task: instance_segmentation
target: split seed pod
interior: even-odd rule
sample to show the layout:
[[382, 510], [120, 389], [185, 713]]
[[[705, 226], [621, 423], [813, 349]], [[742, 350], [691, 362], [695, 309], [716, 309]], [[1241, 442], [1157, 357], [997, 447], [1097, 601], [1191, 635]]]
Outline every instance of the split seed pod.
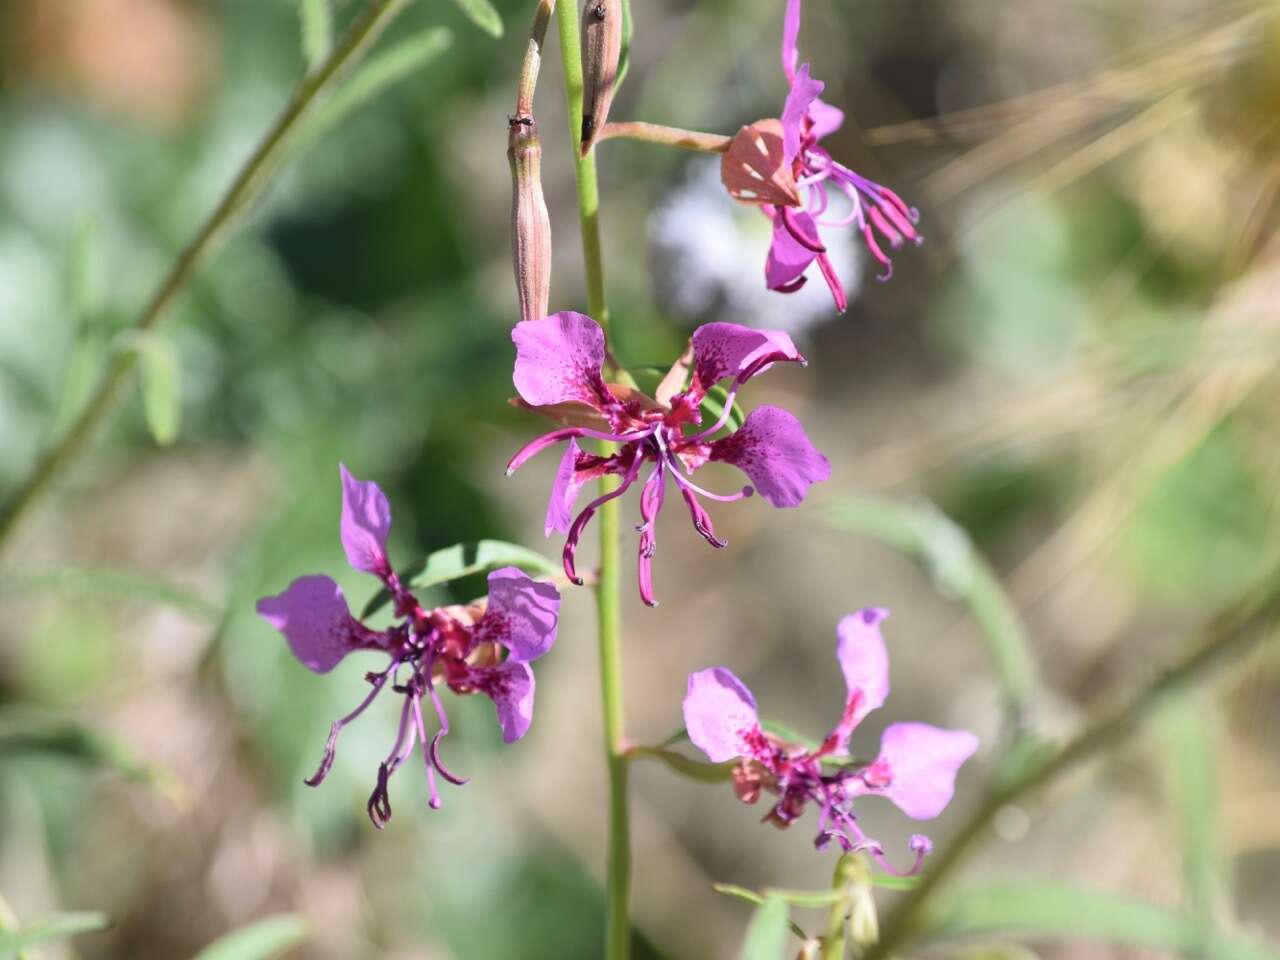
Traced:
[[511, 228], [513, 263], [521, 320], [536, 320], [548, 315], [551, 273], [552, 247], [550, 219], [543, 192], [540, 172], [542, 151], [535, 121], [531, 116], [515, 116], [509, 122], [509, 155], [513, 188]]
[[581, 43], [584, 73], [584, 91], [581, 150], [584, 157], [592, 145], [596, 135], [605, 126], [614, 93], [622, 48], [623, 16], [621, 0], [586, 0], [581, 19]]

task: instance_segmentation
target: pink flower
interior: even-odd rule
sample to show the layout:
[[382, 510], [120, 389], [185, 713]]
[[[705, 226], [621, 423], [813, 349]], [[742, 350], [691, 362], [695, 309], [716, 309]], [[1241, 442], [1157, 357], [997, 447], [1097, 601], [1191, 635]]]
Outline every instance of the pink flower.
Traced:
[[[602, 372], [605, 355], [605, 334], [592, 319], [579, 313], [565, 312], [516, 325], [512, 335], [517, 351], [513, 380], [523, 404], [569, 424], [529, 442], [508, 464], [509, 475], [543, 449], [566, 442], [548, 506], [544, 531], [567, 533], [563, 556], [566, 575], [580, 584], [574, 556], [583, 531], [602, 504], [623, 494], [638, 480], [642, 468], [651, 465], [640, 496], [639, 589], [646, 604], [655, 605], [651, 563], [656, 550], [655, 526], [670, 480], [688, 507], [695, 530], [714, 547], [723, 548], [701, 499], [730, 503], [757, 493], [775, 507], [797, 507], [811, 484], [829, 478], [828, 460], [813, 447], [794, 415], [773, 406], [757, 407], [734, 433], [713, 439], [727, 424], [737, 391], [747, 380], [778, 362], [805, 362], [787, 334], [724, 323], [705, 324], [692, 335], [689, 353], [671, 369], [652, 398], [630, 388], [605, 383]], [[724, 461], [741, 469], [754, 484], [728, 495], [712, 493], [692, 481], [691, 475], [709, 461]], [[725, 412], [713, 425], [701, 428], [701, 404], [711, 386], [728, 380]], [[610, 474], [622, 477], [618, 489], [595, 499], [575, 515], [575, 502], [584, 484]], [[619, 443], [618, 452], [605, 456], [583, 452], [576, 441], [585, 437]]]
[[[555, 642], [560, 597], [554, 586], [534, 581], [513, 566], [490, 573], [488, 599], [465, 605], [426, 610], [402, 584], [389, 563], [385, 546], [391, 523], [389, 502], [376, 483], [358, 481], [341, 465], [343, 500], [340, 530], [343, 547], [353, 568], [376, 575], [392, 595], [398, 623], [378, 632], [358, 621], [350, 612], [339, 584], [324, 575], [298, 577], [282, 594], [259, 600], [256, 611], [283, 635], [296, 658], [314, 673], [328, 673], [353, 651], [376, 651], [390, 658], [385, 669], [365, 675], [372, 688], [357, 708], [332, 724], [320, 768], [306, 783], [318, 787], [331, 769], [340, 732], [364, 712], [388, 683], [404, 698], [396, 741], [379, 768], [377, 784], [367, 806], [370, 818], [380, 829], [391, 817], [388, 780], [420, 743], [427, 770], [431, 808], [440, 807], [435, 774], [459, 786], [468, 782], [450, 773], [441, 760], [440, 743], [449, 730], [448, 718], [437, 688], [441, 683], [459, 694], [479, 692], [493, 700], [505, 742], [519, 740], [531, 724], [535, 684], [530, 663], [547, 652]], [[438, 719], [438, 730], [428, 739], [422, 701], [428, 698]]]
[[[819, 99], [825, 84], [811, 77], [808, 63], [797, 66], [801, 0], [787, 0], [781, 61], [791, 87], [780, 119], [762, 120], [741, 129], [722, 158], [722, 182], [735, 199], [758, 206], [773, 222], [773, 242], [765, 266], [767, 288], [781, 292], [794, 292], [806, 282], [806, 270], [816, 262], [832, 293], [838, 312], [847, 309], [847, 297], [821, 239], [821, 229], [856, 225], [868, 249], [882, 267], [881, 281], [892, 276], [892, 262], [881, 246], [882, 239], [898, 250], [906, 240], [919, 245], [923, 239], [915, 227], [920, 215], [891, 190], [872, 181], [835, 161], [819, 142], [843, 125], [843, 112]], [[828, 217], [831, 188], [844, 194], [850, 209], [841, 217]]]
[[[952, 799], [957, 771], [978, 747], [977, 737], [967, 731], [942, 729], [920, 723], [894, 723], [885, 730], [878, 757], [869, 764], [848, 760], [848, 739], [864, 717], [882, 705], [889, 693], [888, 658], [879, 625], [889, 614], [881, 609], [866, 609], [844, 618], [838, 626], [837, 658], [846, 681], [847, 699], [840, 721], [823, 742], [813, 749], [784, 741], [762, 729], [753, 695], [731, 671], [720, 666], [691, 674], [683, 707], [688, 737], [715, 763], [739, 760], [733, 776], [738, 797], [753, 804], [766, 789], [778, 798], [765, 819], [782, 829], [790, 825], [812, 801], [820, 811], [816, 845], [820, 850], [835, 838], [844, 850], [866, 850], [891, 872], [879, 843], [863, 834], [853, 810], [854, 800], [865, 795], [885, 796], [913, 820], [936, 818]], [[928, 838], [916, 834], [909, 844], [917, 859], [907, 873], [916, 873], [931, 847]]]

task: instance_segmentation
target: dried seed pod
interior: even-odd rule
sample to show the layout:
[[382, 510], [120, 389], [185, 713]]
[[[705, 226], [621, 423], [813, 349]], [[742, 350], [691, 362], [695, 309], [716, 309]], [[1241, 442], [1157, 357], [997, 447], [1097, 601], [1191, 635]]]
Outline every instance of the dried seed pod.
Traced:
[[766, 204], [785, 207], [799, 206], [801, 202], [793, 173], [785, 161], [782, 124], [778, 119], [766, 119], [743, 127], [731, 142], [721, 161], [721, 180], [731, 196], [742, 202], [755, 205]]
[[584, 75], [584, 92], [581, 149], [584, 156], [589, 150], [598, 132], [606, 123], [615, 88], [622, 46], [623, 17], [621, 0], [586, 0], [581, 19], [581, 41]]
[[536, 123], [531, 116], [515, 116], [509, 120], [509, 155], [513, 188], [511, 228], [513, 263], [521, 320], [540, 319], [548, 314], [551, 272], [552, 246], [550, 221], [541, 183], [541, 147]]

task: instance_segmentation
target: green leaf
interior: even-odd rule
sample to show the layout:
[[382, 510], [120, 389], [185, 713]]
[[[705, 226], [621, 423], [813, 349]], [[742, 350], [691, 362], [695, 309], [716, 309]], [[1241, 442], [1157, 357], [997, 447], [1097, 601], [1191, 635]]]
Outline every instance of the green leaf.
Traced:
[[811, 751], [816, 750], [819, 745], [819, 741], [799, 733], [787, 725], [768, 719], [762, 719], [760, 725], [764, 731], [786, 741], [802, 746]]
[[193, 960], [268, 960], [282, 955], [285, 951], [301, 942], [308, 934], [308, 928], [304, 920], [298, 915], [278, 915], [255, 922], [223, 936], [203, 949]]
[[468, 19], [485, 32], [496, 38], [503, 36], [503, 24], [500, 15], [489, 0], [453, 0]]
[[91, 767], [107, 768], [131, 780], [145, 784], [157, 790], [177, 806], [184, 806], [188, 797], [188, 788], [169, 771], [138, 760], [127, 746], [80, 723], [40, 711], [8, 707], [0, 712], [0, 757], [35, 755], [55, 757]]
[[107, 568], [67, 568], [43, 570], [0, 569], [0, 595], [22, 596], [35, 592], [124, 600], [171, 607], [214, 625], [221, 621], [221, 612], [217, 606], [202, 597], [159, 579], [127, 571]]
[[967, 533], [931, 503], [908, 504], [862, 497], [847, 497], [834, 506], [829, 516], [834, 526], [876, 538], [914, 560], [928, 572], [940, 593], [966, 604], [985, 638], [1001, 682], [1007, 712], [1016, 718], [1023, 713], [1039, 683], [1025, 626], [992, 569], [970, 543]]
[[717, 764], [690, 758], [671, 750], [660, 747], [636, 746], [627, 751], [627, 757], [635, 759], [647, 759], [662, 763], [676, 773], [689, 779], [705, 783], [722, 783], [730, 780], [735, 763], [731, 761]]
[[615, 94], [625, 80], [630, 68], [630, 52], [634, 31], [634, 25], [630, 0], [622, 0], [622, 40], [620, 58], [614, 86]]
[[181, 399], [179, 387], [179, 362], [176, 351], [168, 338], [153, 331], [129, 331], [121, 336], [118, 342], [121, 349], [136, 354], [140, 364], [142, 397], [146, 422], [156, 442], [163, 447], [171, 444], [178, 436], [181, 413]]
[[740, 960], [783, 960], [789, 919], [787, 904], [780, 898], [771, 895], [765, 897], [763, 904], [756, 911], [748, 927], [743, 947], [739, 955]]
[[[711, 886], [715, 892], [758, 906], [763, 905], [767, 898], [747, 888], [732, 884], [715, 883]], [[788, 925], [793, 934], [803, 941], [808, 941], [808, 936], [802, 928], [793, 921], [788, 921]]]
[[[411, 589], [424, 590], [468, 576], [509, 566], [515, 566], [531, 574], [554, 576], [562, 573], [562, 566], [527, 548], [502, 541], [484, 540], [475, 543], [457, 544], [428, 555], [425, 559], [399, 572], [401, 580]], [[360, 616], [367, 617], [378, 611], [390, 601], [390, 594], [382, 589], [366, 606]]]
[[[941, 899], [925, 915], [923, 933], [934, 940], [963, 937], [1017, 935], [1036, 938], [1092, 941], [1153, 948], [1169, 954], [1194, 952], [1202, 946], [1194, 919], [1179, 912], [1099, 891], [1030, 879], [969, 887]], [[1280, 960], [1280, 955], [1265, 946], [1243, 938], [1218, 937], [1204, 947], [1204, 955], [1215, 960]]]
[[93, 912], [56, 913], [16, 931], [0, 932], [0, 960], [7, 958], [19, 952], [50, 941], [64, 939], [81, 934], [105, 929], [111, 925], [105, 914]]
[[298, 152], [339, 125], [344, 119], [396, 84], [406, 79], [432, 62], [452, 45], [452, 34], [447, 28], [432, 28], [411, 36], [370, 59], [346, 82], [337, 88], [328, 99], [319, 105], [294, 138], [291, 150]]
[[1213, 762], [1211, 712], [1203, 708], [1192, 694], [1171, 699], [1159, 714], [1159, 725], [1169, 761], [1172, 786], [1181, 825], [1184, 871], [1191, 910], [1205, 943], [1214, 937], [1214, 921], [1219, 893], [1225, 889], [1218, 852], [1217, 831], [1216, 773]]
[[329, 0], [299, 0], [299, 15], [301, 24], [302, 44], [305, 59], [309, 69], [314, 69], [327, 58], [332, 47], [333, 33], [333, 23]]

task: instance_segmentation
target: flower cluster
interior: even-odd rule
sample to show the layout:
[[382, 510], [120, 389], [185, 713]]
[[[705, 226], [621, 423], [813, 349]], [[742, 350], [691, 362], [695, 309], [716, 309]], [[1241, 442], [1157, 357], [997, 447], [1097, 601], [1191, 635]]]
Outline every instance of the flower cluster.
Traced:
[[[892, 262], [879, 243], [883, 238], [896, 250], [906, 241], [923, 242], [916, 228], [919, 217], [895, 192], [864, 177], [834, 160], [820, 142], [843, 126], [844, 112], [820, 100], [825, 85], [811, 76], [809, 64], [797, 65], [802, 0], [787, 0], [781, 60], [790, 88], [781, 117], [758, 121], [741, 129], [722, 158], [722, 181], [733, 198], [757, 206], [773, 221], [773, 242], [765, 266], [767, 287], [780, 292], [794, 292], [806, 282], [806, 270], [816, 262], [832, 293], [838, 311], [847, 309], [847, 296], [827, 253], [819, 228], [837, 228], [856, 225], [873, 257], [882, 265], [881, 281], [892, 276]], [[849, 210], [841, 217], [829, 217], [831, 188], [841, 192], [848, 201]]]
[[[839, 723], [819, 745], [813, 748], [787, 742], [763, 729], [751, 691], [729, 670], [718, 666], [690, 675], [683, 710], [688, 737], [714, 762], [738, 761], [733, 774], [734, 790], [743, 802], [753, 805], [766, 790], [778, 798], [764, 819], [782, 829], [794, 822], [811, 802], [820, 811], [816, 846], [821, 850], [834, 838], [844, 851], [867, 851], [890, 872], [898, 872], [886, 861], [881, 845], [862, 832], [852, 806], [861, 795], [885, 796], [913, 820], [936, 818], [952, 799], [957, 771], [978, 747], [977, 738], [968, 731], [946, 730], [920, 723], [894, 723], [884, 731], [879, 756], [868, 764], [850, 760], [847, 747], [852, 733], [867, 715], [882, 706], [889, 692], [888, 656], [879, 625], [889, 614], [882, 609], [866, 609], [844, 618], [838, 626], [837, 658], [846, 681], [847, 699]], [[932, 847], [927, 837], [915, 834], [909, 844], [917, 859], [905, 873], [915, 873]]]
[[[531, 663], [551, 649], [556, 637], [560, 596], [554, 586], [532, 580], [516, 568], [503, 568], [488, 575], [488, 598], [469, 605], [426, 610], [403, 585], [387, 559], [386, 544], [392, 518], [387, 498], [375, 483], [358, 481], [341, 465], [343, 496], [340, 530], [343, 547], [351, 567], [378, 577], [392, 597], [397, 623], [382, 631], [371, 629], [351, 614], [339, 584], [325, 575], [296, 578], [282, 594], [258, 601], [257, 612], [283, 634], [297, 660], [315, 673], [329, 673], [352, 651], [377, 651], [390, 659], [384, 669], [365, 675], [372, 689], [355, 709], [332, 724], [320, 767], [306, 783], [317, 787], [331, 770], [341, 730], [361, 715], [388, 685], [404, 698], [394, 746], [379, 766], [376, 785], [366, 808], [374, 825], [381, 828], [392, 816], [387, 782], [420, 744], [426, 766], [432, 809], [441, 806], [435, 775], [459, 786], [468, 781], [450, 772], [441, 759], [440, 746], [450, 727], [439, 689], [442, 684], [457, 694], [483, 693], [493, 701], [506, 743], [521, 739], [531, 724], [535, 684]], [[428, 739], [423, 699], [429, 700], [439, 722], [436, 732]]]
[[[805, 362], [787, 334], [724, 323], [705, 324], [693, 334], [688, 354], [671, 368], [652, 398], [624, 385], [605, 383], [602, 371], [606, 354], [604, 333], [597, 323], [582, 314], [565, 312], [516, 325], [512, 335], [517, 351], [513, 381], [522, 403], [567, 425], [531, 441], [509, 461], [508, 475], [541, 451], [561, 442], [567, 443], [549, 501], [544, 532], [567, 533], [562, 559], [567, 576], [580, 584], [574, 557], [583, 531], [602, 504], [623, 494], [635, 483], [646, 464], [652, 465], [640, 496], [638, 587], [645, 604], [655, 605], [651, 564], [656, 551], [656, 523], [670, 479], [687, 505], [696, 531], [714, 548], [724, 547], [700, 498], [727, 503], [759, 494], [774, 507], [797, 507], [811, 484], [829, 478], [828, 460], [813, 447], [796, 417], [773, 405], [756, 408], [734, 432], [715, 438], [728, 425], [739, 387], [777, 362]], [[690, 476], [710, 460], [737, 466], [753, 483], [731, 494], [716, 494], [695, 483]], [[582, 486], [609, 474], [622, 478], [617, 488], [594, 499], [574, 517], [574, 506]], [[729, 380], [722, 415], [713, 423], [703, 428], [701, 408], [710, 388]], [[583, 437], [618, 443], [617, 452], [607, 455], [585, 453], [576, 442]]]

